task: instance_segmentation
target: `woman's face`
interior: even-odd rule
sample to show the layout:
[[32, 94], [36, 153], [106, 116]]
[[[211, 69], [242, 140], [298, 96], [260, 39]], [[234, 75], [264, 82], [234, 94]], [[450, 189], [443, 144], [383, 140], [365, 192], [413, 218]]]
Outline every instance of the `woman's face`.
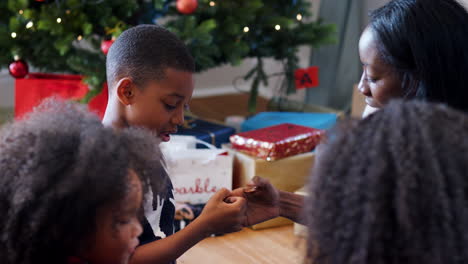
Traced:
[[363, 72], [357, 89], [365, 96], [367, 105], [376, 108], [382, 108], [390, 99], [399, 98], [403, 96], [401, 80], [397, 73], [391, 66], [384, 62], [377, 48], [377, 42], [371, 28], [367, 27], [362, 34], [359, 43], [359, 52], [360, 58], [363, 68]]

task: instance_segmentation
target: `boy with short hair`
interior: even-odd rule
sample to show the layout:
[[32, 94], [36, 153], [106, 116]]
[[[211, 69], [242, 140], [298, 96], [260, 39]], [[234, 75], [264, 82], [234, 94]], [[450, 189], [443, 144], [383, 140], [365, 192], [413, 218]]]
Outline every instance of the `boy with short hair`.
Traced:
[[[103, 121], [104, 125], [120, 128], [132, 126], [140, 126], [151, 130], [163, 141], [170, 141], [170, 134], [177, 132], [177, 126], [184, 123], [184, 110], [187, 109], [193, 93], [194, 85], [192, 76], [195, 69], [195, 63], [184, 44], [173, 34], [160, 26], [152, 25], [140, 25], [123, 32], [111, 47], [107, 56], [106, 68], [109, 91], [109, 100]], [[160, 195], [155, 193], [145, 205], [145, 214], [144, 231], [141, 239], [144, 244], [137, 249], [130, 263], [169, 263], [173, 261], [194, 245], [211, 234], [239, 231], [245, 221], [245, 200], [240, 197], [231, 197], [230, 191], [223, 189], [217, 192], [207, 204], [199, 217], [184, 229], [173, 235], [175, 210], [172, 186], [169, 182], [166, 194]], [[227, 197], [230, 203], [225, 202]]]

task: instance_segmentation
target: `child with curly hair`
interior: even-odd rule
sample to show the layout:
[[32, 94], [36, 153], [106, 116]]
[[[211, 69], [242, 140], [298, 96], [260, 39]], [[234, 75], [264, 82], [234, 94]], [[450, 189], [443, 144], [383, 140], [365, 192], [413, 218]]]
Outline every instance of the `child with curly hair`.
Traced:
[[317, 161], [309, 186], [310, 197], [305, 201], [309, 230], [308, 250], [313, 264], [348, 264], [353, 263], [368, 264], [439, 264], [468, 263], [468, 183], [467, 179], [468, 165], [468, 117], [464, 113], [453, 110], [445, 106], [419, 102], [404, 103], [392, 102], [386, 107], [363, 120], [347, 122], [330, 134]]
[[[122, 264], [128, 262], [139, 242], [138, 237], [142, 232], [140, 219], [143, 198], [149, 191], [160, 192], [167, 177], [161, 163], [161, 155], [157, 147], [158, 141], [144, 131], [135, 129], [125, 129], [118, 132], [110, 128], [105, 128], [97, 117], [73, 104], [55, 101], [49, 101], [43, 104], [25, 119], [8, 124], [0, 130], [0, 233], [0, 259], [3, 264], [21, 264], [44, 263], [56, 264], [77, 263], [100, 264]], [[154, 185], [148, 186], [148, 181]]]

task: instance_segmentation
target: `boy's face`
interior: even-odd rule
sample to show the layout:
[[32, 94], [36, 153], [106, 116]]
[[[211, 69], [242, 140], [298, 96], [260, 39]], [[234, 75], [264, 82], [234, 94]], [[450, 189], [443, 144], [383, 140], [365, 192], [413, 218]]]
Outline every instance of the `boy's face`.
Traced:
[[184, 120], [184, 110], [188, 109], [194, 87], [192, 73], [178, 70], [168, 67], [165, 71], [165, 78], [158, 81], [150, 81], [143, 87], [135, 89], [134, 93], [134, 97], [129, 107], [126, 107], [126, 121], [133, 126], [141, 126], [156, 132], [163, 141], [170, 141], [170, 134], [177, 132], [177, 126], [183, 124]]

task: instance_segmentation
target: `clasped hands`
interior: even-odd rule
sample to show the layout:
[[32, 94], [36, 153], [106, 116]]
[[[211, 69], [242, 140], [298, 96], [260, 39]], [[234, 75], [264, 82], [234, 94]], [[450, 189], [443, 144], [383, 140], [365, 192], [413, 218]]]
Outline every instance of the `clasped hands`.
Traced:
[[249, 226], [257, 224], [279, 216], [280, 215], [279, 196], [279, 191], [266, 179], [256, 176], [244, 187], [241, 187], [231, 191], [231, 195], [224, 200], [228, 203], [234, 201], [237, 197], [241, 197], [245, 199], [245, 216], [243, 226]]

